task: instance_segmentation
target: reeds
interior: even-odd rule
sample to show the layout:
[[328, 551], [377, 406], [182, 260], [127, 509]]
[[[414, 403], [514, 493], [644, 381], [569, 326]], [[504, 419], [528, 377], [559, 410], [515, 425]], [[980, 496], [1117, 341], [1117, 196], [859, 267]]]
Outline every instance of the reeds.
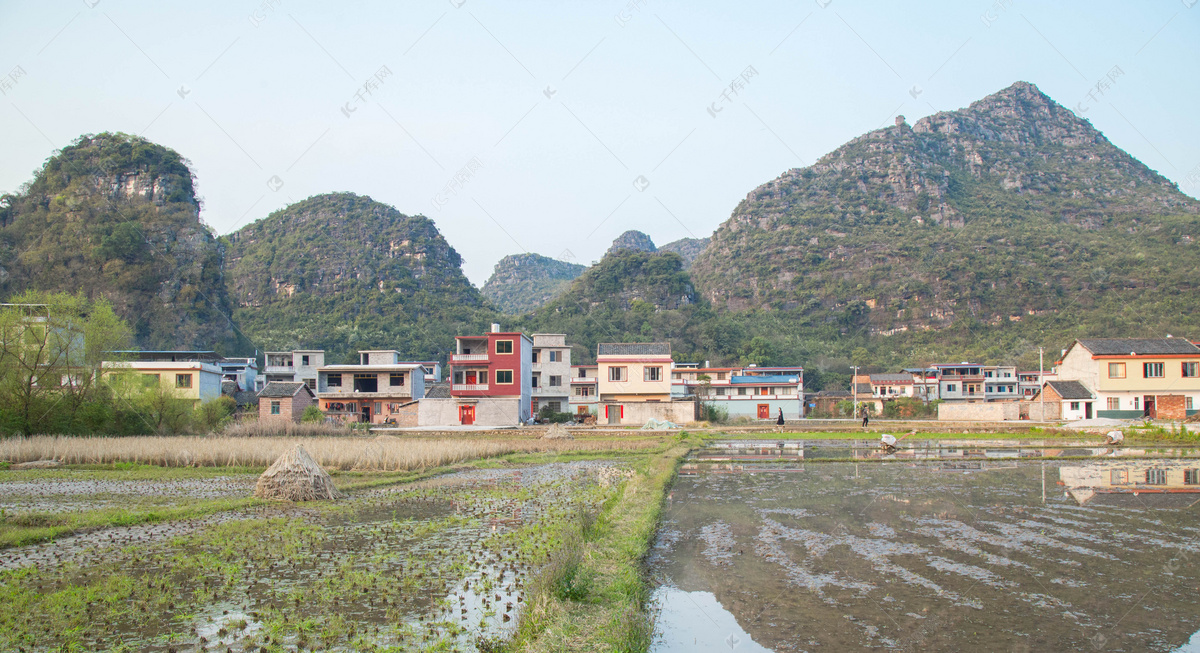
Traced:
[[441, 466], [512, 453], [631, 450], [656, 446], [656, 442], [644, 440], [569, 440], [503, 439], [364, 437], [242, 437], [221, 435], [217, 436], [180, 436], [96, 437], [38, 436], [0, 440], [0, 460], [14, 463], [53, 459], [66, 464], [105, 464], [132, 462], [165, 466], [225, 466], [268, 467], [286, 450], [301, 444], [322, 467], [329, 470], [402, 471]]

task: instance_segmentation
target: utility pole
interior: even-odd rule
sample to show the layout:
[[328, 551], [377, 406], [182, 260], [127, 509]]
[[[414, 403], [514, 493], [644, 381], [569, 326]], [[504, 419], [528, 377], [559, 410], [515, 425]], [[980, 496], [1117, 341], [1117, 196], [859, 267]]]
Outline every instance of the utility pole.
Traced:
[[1039, 345], [1039, 394], [1041, 415], [1040, 416], [1040, 421], [1045, 422], [1044, 397], [1044, 359], [1043, 361], [1044, 348]]

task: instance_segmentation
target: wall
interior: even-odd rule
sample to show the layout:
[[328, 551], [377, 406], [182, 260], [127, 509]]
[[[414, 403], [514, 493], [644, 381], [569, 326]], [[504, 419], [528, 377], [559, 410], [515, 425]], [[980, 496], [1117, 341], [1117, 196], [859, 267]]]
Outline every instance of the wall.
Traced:
[[1187, 416], [1185, 408], [1185, 397], [1182, 395], [1157, 395], [1155, 403], [1157, 419], [1183, 419]]
[[715, 398], [704, 402], [708, 404], [723, 408], [727, 411], [730, 418], [743, 417], [749, 417], [757, 420], [757, 409], [760, 404], [767, 404], [770, 408], [769, 422], [777, 419], [780, 409], [783, 409], [784, 418], [790, 420], [799, 419], [803, 416], [800, 413], [801, 403], [798, 397], [787, 399], [755, 399], [747, 400]]
[[698, 417], [698, 402], [692, 401], [678, 401], [676, 402], [641, 402], [603, 403], [599, 405], [599, 411], [597, 423], [601, 425], [610, 424], [607, 414], [619, 414], [620, 407], [624, 407], [623, 416], [617, 423], [621, 425], [644, 425], [649, 419], [668, 420], [681, 425], [697, 421]]
[[[316, 401], [306, 392], [302, 390], [293, 397], [273, 398], [267, 397], [261, 398], [259, 402], [259, 419], [263, 421], [288, 421], [299, 422], [305, 409], [311, 405], [315, 405]], [[272, 415], [270, 409], [273, 401], [278, 401], [280, 405], [280, 414]]]
[[1020, 408], [1017, 402], [1005, 402], [1001, 403], [942, 403], [938, 405], [938, 419], [942, 421], [987, 421], [1018, 420], [1020, 415]]
[[466, 400], [451, 398], [426, 398], [419, 400], [417, 425], [422, 427], [429, 426], [449, 426], [460, 425], [458, 405], [472, 405], [476, 406], [475, 425], [484, 426], [518, 426], [520, 414], [520, 399], [515, 397], [494, 398], [488, 397]]

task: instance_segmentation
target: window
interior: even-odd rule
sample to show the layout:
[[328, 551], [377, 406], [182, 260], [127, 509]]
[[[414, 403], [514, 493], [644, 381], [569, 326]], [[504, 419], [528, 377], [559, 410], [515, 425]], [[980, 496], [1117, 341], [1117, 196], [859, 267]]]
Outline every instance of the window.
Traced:
[[1126, 472], [1123, 470], [1110, 470], [1110, 483], [1114, 485], [1120, 485], [1126, 483]]
[[534, 350], [531, 355], [531, 359], [532, 363], [538, 363], [539, 361], [540, 351], [538, 350]]
[[561, 402], [557, 401], [553, 401], [546, 403], [550, 410], [556, 413], [561, 412]]
[[327, 386], [332, 387], [342, 387], [342, 374], [329, 374], [327, 377]]
[[1125, 378], [1126, 374], [1125, 363], [1108, 363], [1108, 378]]
[[1182, 368], [1181, 376], [1187, 378], [1192, 378], [1197, 377], [1197, 368], [1198, 364], [1195, 362], [1184, 362], [1181, 364]]
[[513, 384], [513, 370], [497, 370], [496, 375], [496, 384]]
[[531, 379], [531, 387], [535, 388], [539, 387], [539, 383], [540, 377], [536, 375], [534, 375]]
[[302, 379], [306, 386], [315, 391], [316, 387], [316, 379], [308, 378], [309, 379]]
[[304, 366], [309, 366], [310, 364], [310, 359], [308, 355], [302, 355], [301, 360], [302, 360], [301, 365]]
[[549, 387], [558, 387], [562, 385], [562, 376], [553, 375], [549, 377]]
[[1164, 376], [1163, 371], [1164, 363], [1144, 363], [1143, 366], [1144, 378], [1160, 378]]
[[740, 386], [737, 390], [737, 394], [740, 396], [744, 396], [746, 393], [746, 388]]
[[1193, 401], [1193, 397], [1189, 396], [1185, 398], [1185, 410], [1194, 410]]
[[484, 370], [478, 372], [478, 383], [485, 386], [488, 382], [488, 371]]
[[662, 367], [644, 367], [644, 381], [662, 381]]
[[1119, 398], [1113, 397], [1109, 397], [1107, 400], [1107, 406], [1108, 410], [1119, 410]]
[[362, 365], [369, 365], [369, 354], [365, 353], [360, 353], [360, 361]]
[[726, 378], [726, 373], [724, 372], [718, 372], [717, 375], [717, 380], [725, 380]]
[[562, 357], [561, 352], [553, 350], [549, 352], [549, 362], [558, 362], [562, 361]]
[[497, 354], [513, 354], [513, 340], [497, 340], [495, 349]]
[[789, 387], [779, 388], [778, 394], [783, 395], [792, 395], [794, 389]]
[[1138, 397], [1134, 397], [1132, 401], [1134, 410], [1138, 410], [1139, 408], [1139, 403], [1140, 399]]
[[192, 388], [192, 374], [176, 374], [176, 388]]
[[389, 375], [389, 385], [394, 387], [397, 386], [403, 387], [405, 384], [405, 379], [404, 374], [400, 373], [394, 373]]
[[1184, 472], [1184, 484], [1191, 485], [1195, 485], [1200, 484], [1200, 469], [1186, 469]]
[[721, 388], [716, 388], [716, 395], [718, 396], [722, 396], [726, 395], [726, 388], [720, 387]]
[[984, 373], [985, 378], [992, 378], [993, 376], [993, 372], [989, 371], [988, 371]]
[[626, 380], [627, 367], [609, 367], [609, 381], [616, 382], [622, 382]]
[[375, 402], [374, 407], [374, 411], [376, 415], [381, 414], [382, 410], [381, 402]]
[[1146, 471], [1146, 483], [1150, 485], [1166, 485], [1166, 469], [1151, 468]]
[[949, 392], [956, 392], [956, 384], [947, 384], [946, 388], [948, 393]]
[[575, 388], [575, 394], [578, 396], [584, 396], [582, 397], [593, 396], [592, 388], [587, 386]]
[[461, 371], [455, 371], [453, 374], [453, 384], [458, 384], [460, 385], [464, 383], [464, 373]]
[[276, 400], [272, 400], [270, 406], [270, 414], [275, 415], [281, 415], [281, 402]]
[[1072, 402], [1070, 402], [1070, 410], [1077, 411], [1080, 409], [1080, 402], [1076, 401]]

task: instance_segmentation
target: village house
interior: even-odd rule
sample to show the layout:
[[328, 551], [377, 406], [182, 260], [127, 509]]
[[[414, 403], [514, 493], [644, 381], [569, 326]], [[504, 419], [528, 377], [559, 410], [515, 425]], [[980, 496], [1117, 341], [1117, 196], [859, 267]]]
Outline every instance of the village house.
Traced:
[[431, 384], [443, 381], [442, 372], [442, 366], [440, 362], [436, 361], [414, 361], [423, 367], [425, 382], [427, 389]]
[[599, 411], [598, 380], [597, 378], [598, 368], [595, 364], [587, 365], [572, 366], [570, 385], [571, 387], [570, 412], [578, 416], [597, 415]]
[[600, 412], [598, 419], [601, 423], [616, 424], [643, 424], [650, 419], [666, 420], [678, 423], [696, 421], [697, 402], [688, 400], [672, 402], [672, 381], [673, 363], [670, 343], [600, 343], [597, 349], [597, 372]]
[[321, 410], [328, 416], [340, 421], [409, 426], [417, 426], [417, 406], [415, 402], [424, 396], [424, 369], [421, 364], [402, 361], [397, 350], [368, 350], [359, 352], [360, 364], [325, 365], [316, 369], [316, 394]]
[[938, 400], [940, 396], [940, 385], [939, 381], [940, 377], [938, 369], [934, 367], [924, 367], [920, 368], [903, 368], [902, 372], [911, 376], [912, 380], [912, 396], [927, 403]]
[[1017, 373], [1018, 381], [1018, 393], [1022, 399], [1030, 399], [1038, 395], [1039, 390], [1042, 384], [1046, 381], [1057, 380], [1057, 374], [1053, 371], [1045, 371], [1040, 373], [1037, 371], [1020, 371]]
[[965, 362], [957, 364], [940, 364], [931, 366], [938, 370], [939, 382], [938, 395], [943, 402], [980, 402], [1015, 401], [1021, 398], [1015, 367], [1009, 366], [986, 365]]
[[218, 364], [222, 371], [223, 379], [227, 381], [234, 381], [240, 391], [258, 392], [265, 384], [265, 378], [259, 375], [257, 361], [255, 357], [236, 357], [234, 358], [222, 358]]
[[1081, 339], [1074, 342], [1065, 352], [1057, 368], [1059, 380], [1078, 381], [1095, 395], [1097, 417], [1126, 419], [1143, 417], [1170, 419], [1181, 419], [1195, 413], [1200, 397], [1200, 348], [1185, 338], [1160, 338]]
[[1165, 460], [1131, 460], [1098, 462], [1075, 466], [1059, 467], [1060, 484], [1079, 505], [1127, 506], [1141, 508], [1188, 508], [1200, 501], [1200, 466], [1193, 461], [1184, 462]]
[[223, 359], [220, 355], [212, 351], [174, 350], [137, 350], [111, 352], [124, 360], [101, 362], [101, 374], [106, 375], [127, 373], [140, 375], [142, 379], [150, 383], [157, 383], [162, 387], [168, 389], [177, 397], [193, 401], [195, 405], [218, 398], [222, 393], [223, 372], [220, 363]]
[[1078, 381], [1062, 381], [1057, 380], [1045, 382], [1041, 393], [1033, 396], [1028, 400], [1031, 405], [1046, 405], [1045, 419], [1059, 419], [1068, 420], [1091, 419], [1097, 414], [1094, 409], [1095, 395], [1088, 388]]
[[570, 382], [571, 374], [571, 351], [564, 334], [533, 334], [532, 339], [531, 368], [531, 412], [536, 415], [542, 408], [547, 407], [554, 413], [569, 412], [572, 389]]
[[317, 386], [317, 370], [325, 365], [325, 350], [294, 350], [286, 352], [266, 352], [263, 373], [266, 382], [277, 381], [306, 383], [311, 389], [316, 390]]
[[499, 324], [493, 324], [491, 332], [478, 336], [456, 336], [456, 350], [449, 360], [451, 381], [449, 398], [429, 398], [420, 402], [418, 423], [422, 426], [463, 425], [508, 426], [526, 423], [531, 419], [532, 393], [532, 364], [533, 340], [521, 332], [501, 332]]
[[306, 408], [317, 405], [317, 398], [307, 384], [300, 382], [269, 382], [258, 394], [258, 409], [260, 422], [283, 421], [299, 422]]

